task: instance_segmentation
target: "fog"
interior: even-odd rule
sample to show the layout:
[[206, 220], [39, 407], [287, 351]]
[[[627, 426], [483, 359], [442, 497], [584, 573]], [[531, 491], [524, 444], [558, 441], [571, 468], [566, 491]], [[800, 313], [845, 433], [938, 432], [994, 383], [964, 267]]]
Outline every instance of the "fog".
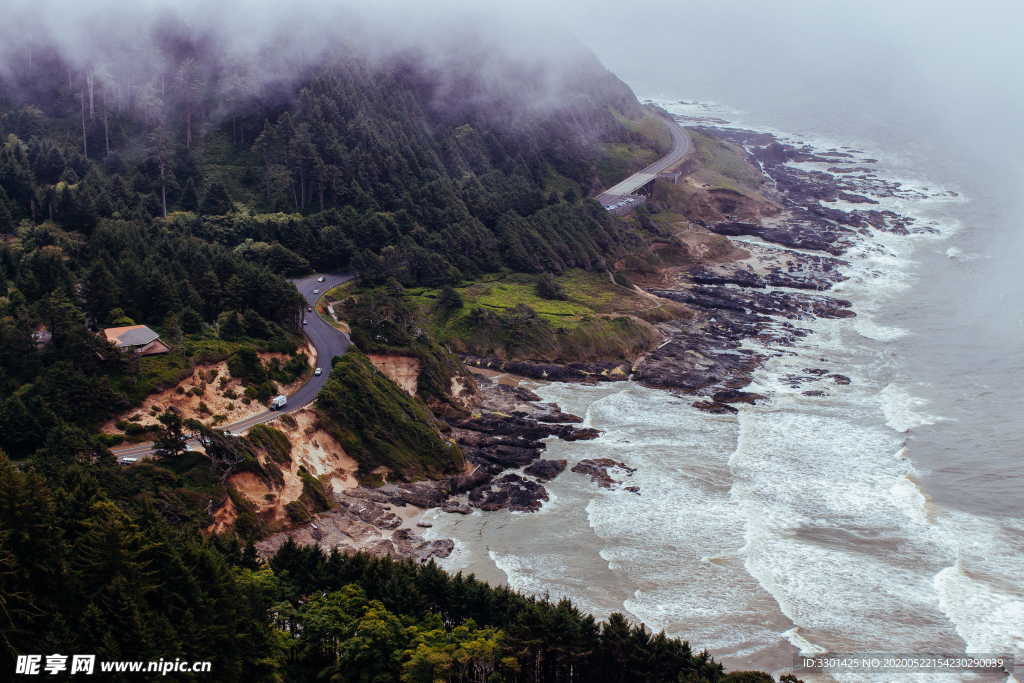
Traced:
[[428, 3], [398, 0], [379, 3], [255, 0], [219, 4], [193, 0], [143, 0], [130, 4], [107, 0], [76, 2], [72, 0], [14, 0], [5, 7], [4, 22], [0, 24], [0, 76], [11, 76], [46, 49], [54, 48], [70, 67], [100, 80], [118, 84], [117, 95], [124, 95], [161, 73], [174, 74], [189, 56], [195, 59], [198, 68], [208, 71], [201, 80], [209, 90], [230, 87], [225, 81], [241, 73], [230, 86], [254, 90], [263, 85], [295, 79], [309, 69], [338, 54], [356, 55], [368, 61], [382, 61], [398, 55], [413, 55], [425, 70], [432, 70], [442, 80], [449, 73], [471, 70], [496, 89], [514, 81], [513, 72], [526, 67], [536, 88], [529, 95], [532, 104], [557, 101], [559, 91], [588, 52], [570, 33], [527, 12], [445, 0]]
[[567, 10], [563, 20], [597, 51], [604, 63], [642, 93], [691, 98], [709, 98], [736, 106], [760, 118], [819, 131], [841, 127], [846, 134], [875, 138], [916, 129], [927, 134], [914, 141], [924, 151], [938, 146], [979, 161], [1008, 148], [1020, 148], [1023, 140], [1020, 123], [1024, 118], [1024, 80], [1018, 75], [1024, 52], [1020, 31], [1024, 5], [1016, 0], [983, 0], [968, 4], [946, 0], [786, 0], [768, 3], [745, 0], [637, 0], [624, 12], [622, 4], [600, 0]]
[[584, 44], [640, 94], [717, 100], [745, 111], [752, 119], [781, 128], [832, 134], [884, 144], [899, 139], [903, 150], [929, 165], [956, 158], [957, 163], [935, 172], [954, 176], [961, 165], [995, 171], [981, 184], [1019, 187], [1024, 177], [1024, 161], [1008, 151], [1024, 148], [1024, 80], [1018, 76], [1024, 48], [1018, 33], [1024, 7], [1018, 0], [982, 0], [969, 6], [949, 0], [786, 0], [771, 3], [748, 0], [637, 0], [629, 4], [607, 0], [485, 2], [386, 0], [381, 3], [253, 0], [213, 4], [198, 0], [143, 0], [130, 4], [112, 1], [16, 0], [7, 3], [0, 31], [0, 67], [16, 71], [26, 45], [57, 44], [66, 60], [102, 74], [153, 68], [151, 60], [166, 58], [173, 35], [186, 34], [234, 63], [258, 63], [258, 78], [283, 78], [313, 63], [341, 43], [373, 58], [416, 49], [441, 72], [453, 54], [469, 55], [478, 71], [499, 88], [505, 76], [493, 55], [533, 65], [546, 64], [549, 81], [544, 96], [557, 97], [557, 88]]
[[965, 225], [958, 241], [962, 249], [981, 257], [932, 285], [948, 297], [949, 314], [961, 316], [964, 339], [988, 335], [1011, 348], [1019, 348], [1024, 318], [1017, 303], [1024, 294], [1024, 280], [1020, 276], [1020, 258], [1024, 251], [1024, 155], [1024, 80], [1019, 73], [1024, 60], [1024, 41], [1021, 37], [1024, 4], [1017, 0], [981, 0], [969, 4], [944, 0], [783, 0], [774, 3], [745, 0], [637, 0], [629, 5], [600, 0], [571, 3], [559, 17], [640, 95], [715, 101], [741, 110], [743, 120], [798, 133], [808, 133], [864, 144], [904, 159], [908, 174], [959, 190], [972, 200], [968, 206], [950, 208]]
[[248, 0], [213, 4], [199, 0], [141, 0], [137, 2], [50, 0], [13, 0], [6, 4], [0, 35], [0, 66], [16, 69], [18, 52], [25, 44], [57, 41], [65, 57], [78, 64], [111, 69], [143, 66], [159, 52], [153, 40], [161, 28], [201, 36], [230, 60], [260, 62], [263, 72], [278, 75], [312, 62], [342, 41], [370, 56], [388, 55], [397, 50], [420, 49], [427, 55], [442, 55], [476, 40], [492, 51], [533, 63], [546, 63], [554, 73], [577, 53], [576, 39], [590, 47], [605, 64], [642, 94], [719, 100], [758, 115], [763, 120], [819, 131], [839, 127], [848, 135], [881, 138], [910, 129], [924, 133], [910, 142], [928, 156], [938, 147], [978, 162], [1024, 141], [1018, 122], [1024, 119], [1024, 81], [1017, 73], [1024, 54], [1019, 28], [1024, 8], [1018, 0], [982, 0], [968, 5], [950, 0], [783, 0], [775, 3], [746, 0], [587, 0], [496, 2], [386, 0], [377, 2]]

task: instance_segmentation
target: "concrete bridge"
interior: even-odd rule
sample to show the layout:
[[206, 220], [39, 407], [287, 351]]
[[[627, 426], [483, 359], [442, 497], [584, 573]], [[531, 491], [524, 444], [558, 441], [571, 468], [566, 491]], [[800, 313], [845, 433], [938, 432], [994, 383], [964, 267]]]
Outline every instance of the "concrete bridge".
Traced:
[[669, 171], [685, 159], [693, 151], [693, 144], [687, 132], [673, 120], [665, 116], [661, 117], [672, 135], [673, 147], [667, 154], [651, 164], [597, 195], [596, 199], [608, 210], [617, 213], [624, 213], [646, 200], [639, 193], [646, 189], [661, 175], [671, 175], [674, 182], [680, 174]]

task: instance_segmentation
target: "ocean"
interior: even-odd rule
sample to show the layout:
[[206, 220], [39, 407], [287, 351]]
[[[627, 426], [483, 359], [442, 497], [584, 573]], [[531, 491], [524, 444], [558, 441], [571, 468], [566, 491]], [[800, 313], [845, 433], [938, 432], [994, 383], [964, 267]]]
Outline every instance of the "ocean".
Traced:
[[[898, 139], [872, 140], [837, 127], [786, 132], [784, 119], [767, 121], [722, 105], [661, 97], [656, 102], [676, 115], [717, 118], [824, 150], [844, 147], [860, 157], [877, 159], [875, 174], [900, 186], [895, 195], [878, 201], [930, 230], [904, 236], [875, 231], [845, 255], [847, 279], [829, 293], [853, 302], [856, 318], [800, 323], [814, 332], [792, 349], [750, 347], [770, 355], [747, 389], [771, 398], [724, 417], [702, 413], [686, 400], [630, 382], [598, 385], [539, 384], [530, 388], [605, 433], [589, 443], [549, 441], [546, 456], [570, 461], [607, 456], [637, 469], [627, 482], [641, 491], [606, 490], [568, 471], [547, 485], [552, 498], [539, 513], [431, 514], [432, 535], [455, 538], [457, 550], [445, 565], [529, 592], [569, 598], [602, 617], [616, 610], [713, 652], [728, 668], [785, 671], [797, 653], [979, 653], [1024, 656], [1024, 432], [1018, 425], [1024, 398], [1020, 285], [1012, 277], [1019, 222], [997, 184], [986, 184], [951, 160], [931, 160]], [[812, 367], [849, 376], [850, 385], [828, 387], [794, 381]], [[825, 396], [806, 396], [804, 390], [827, 387]], [[836, 675], [836, 680], [860, 680], [857, 675]]]

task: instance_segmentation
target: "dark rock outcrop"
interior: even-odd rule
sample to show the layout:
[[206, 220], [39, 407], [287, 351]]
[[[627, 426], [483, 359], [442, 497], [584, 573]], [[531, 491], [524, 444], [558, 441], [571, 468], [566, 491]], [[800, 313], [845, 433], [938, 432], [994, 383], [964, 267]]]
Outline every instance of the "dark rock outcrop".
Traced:
[[607, 458], [599, 458], [595, 459], [585, 459], [573, 466], [572, 472], [583, 474], [603, 488], [613, 488], [622, 483], [611, 476], [609, 470], [618, 470], [624, 472], [626, 476], [631, 476], [637, 470], [628, 466], [624, 463]]
[[548, 494], [542, 485], [515, 474], [507, 474], [495, 479], [488, 484], [474, 489], [469, 494], [469, 500], [472, 505], [486, 511], [492, 511], [502, 509], [533, 512], [539, 510], [544, 501], [548, 500]]
[[693, 407], [712, 414], [734, 414], [738, 413], [738, 409], [725, 403], [704, 400], [693, 402]]
[[392, 484], [379, 487], [377, 491], [387, 496], [390, 503], [400, 506], [407, 504], [426, 509], [441, 506], [448, 497], [449, 485], [447, 481], [419, 481], [421, 482]]
[[764, 395], [752, 392], [746, 392], [735, 390], [723, 390], [715, 393], [712, 398], [716, 403], [743, 403], [754, 404], [759, 400], [763, 400], [768, 398]]
[[541, 459], [536, 461], [524, 469], [524, 472], [533, 476], [543, 481], [549, 481], [554, 478], [566, 468], [567, 464], [567, 460], [555, 460]]
[[447, 513], [464, 514], [471, 514], [471, 508], [468, 504], [454, 500], [449, 500], [441, 506], [441, 510]]

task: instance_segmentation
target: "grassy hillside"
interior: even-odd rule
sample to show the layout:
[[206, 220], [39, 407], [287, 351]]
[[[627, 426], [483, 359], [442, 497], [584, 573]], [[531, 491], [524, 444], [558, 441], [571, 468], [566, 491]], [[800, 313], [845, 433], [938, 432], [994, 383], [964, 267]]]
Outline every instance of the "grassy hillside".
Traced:
[[727, 189], [756, 198], [760, 197], [758, 190], [766, 181], [766, 177], [746, 160], [742, 150], [732, 143], [712, 137], [704, 133], [690, 129], [689, 132], [694, 144], [700, 169], [697, 175], [713, 189]]
[[572, 270], [552, 278], [562, 298], [546, 298], [539, 293], [539, 283], [543, 276], [509, 273], [495, 274], [455, 287], [458, 306], [446, 304], [444, 290], [433, 288], [406, 289], [406, 295], [429, 325], [432, 336], [444, 345], [457, 351], [509, 359], [563, 361], [631, 360], [662, 337], [651, 324], [672, 317], [671, 304], [654, 300], [613, 282], [606, 273]]
[[359, 462], [359, 476], [365, 480], [380, 466], [391, 471], [390, 479], [412, 480], [457, 472], [463, 466], [463, 457], [457, 446], [446, 441], [438, 433], [433, 416], [422, 402], [408, 395], [390, 380], [374, 368], [364, 354], [353, 349], [335, 362], [330, 378], [317, 398], [316, 406], [324, 429], [339, 441], [347, 453]]

